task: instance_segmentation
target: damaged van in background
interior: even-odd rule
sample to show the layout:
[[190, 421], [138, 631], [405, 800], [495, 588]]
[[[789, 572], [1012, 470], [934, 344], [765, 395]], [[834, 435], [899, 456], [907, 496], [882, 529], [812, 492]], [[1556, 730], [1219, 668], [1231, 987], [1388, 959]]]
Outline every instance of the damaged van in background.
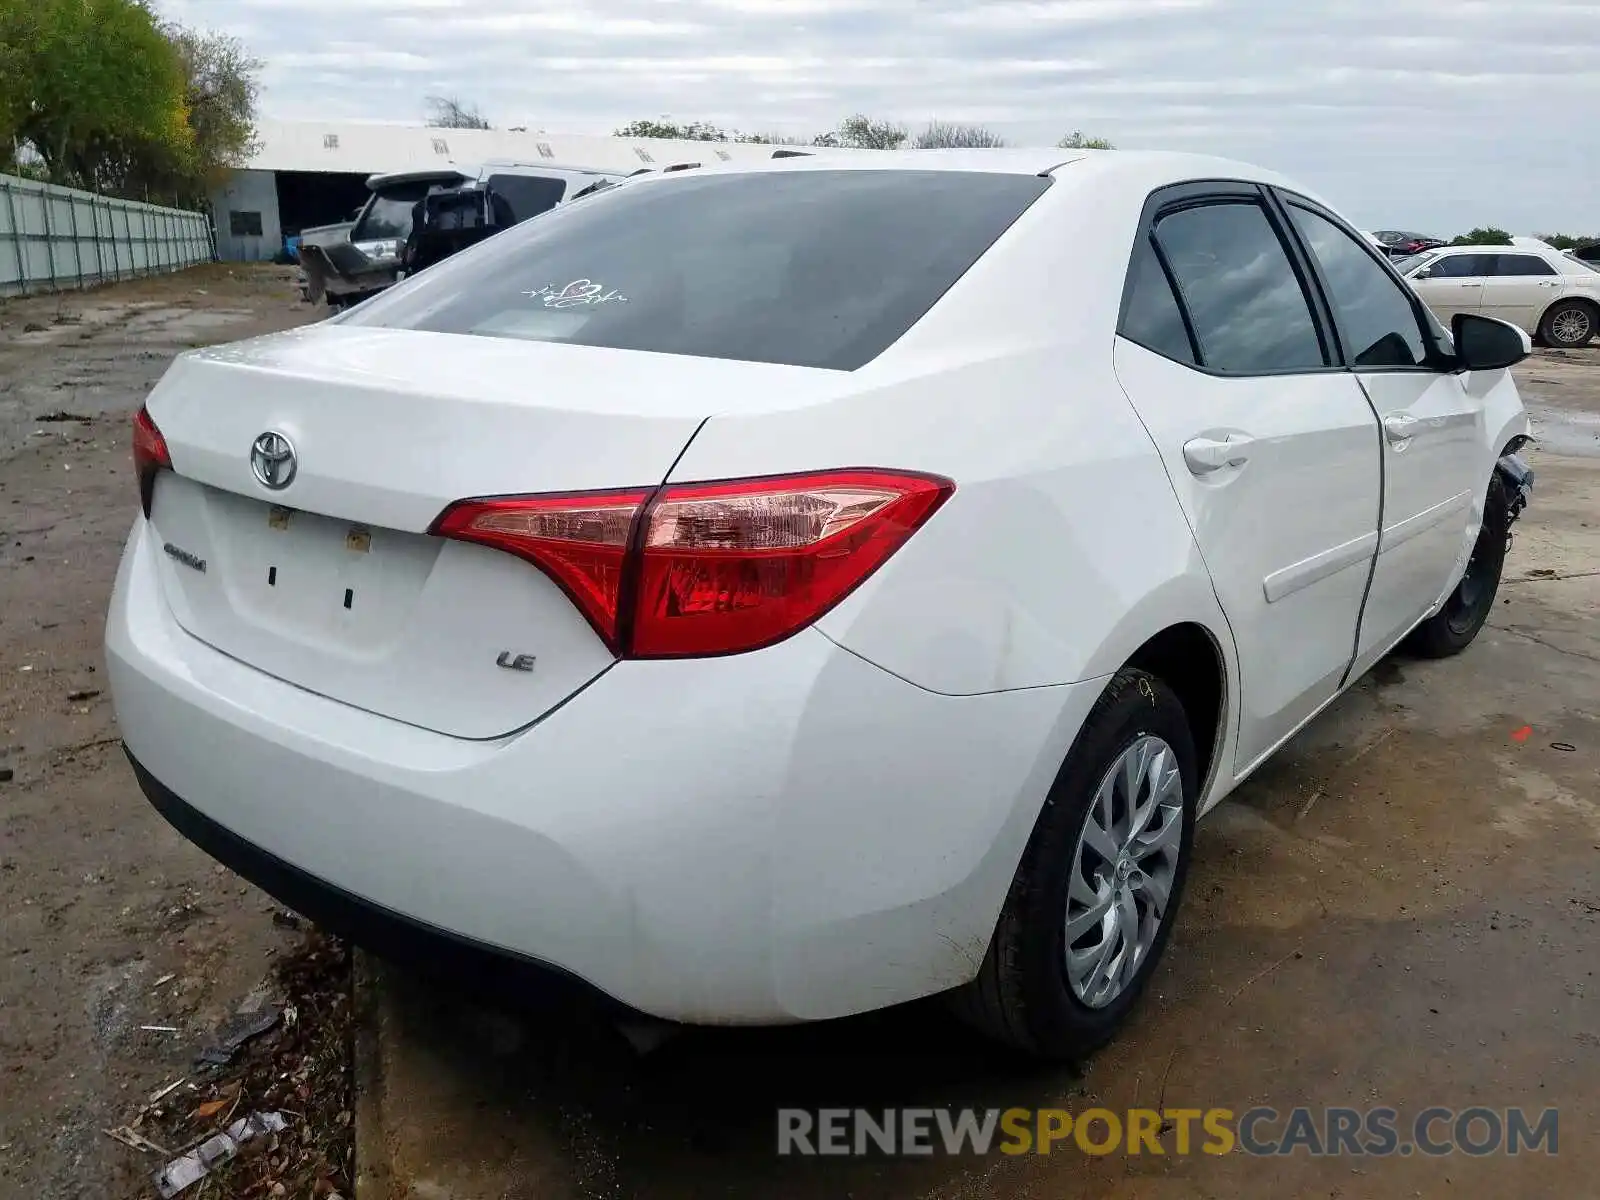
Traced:
[[[371, 176], [367, 182], [372, 195], [352, 220], [303, 230], [297, 248], [303, 275], [303, 298], [339, 309], [368, 298], [395, 283], [401, 274], [418, 204], [433, 197], [455, 197], [438, 206], [456, 219], [476, 203], [479, 218], [473, 226], [472, 241], [538, 214], [570, 199], [627, 178], [623, 174], [576, 167], [531, 166], [513, 162], [490, 162], [479, 168], [441, 168]], [[429, 256], [440, 256], [438, 239], [430, 239]]]

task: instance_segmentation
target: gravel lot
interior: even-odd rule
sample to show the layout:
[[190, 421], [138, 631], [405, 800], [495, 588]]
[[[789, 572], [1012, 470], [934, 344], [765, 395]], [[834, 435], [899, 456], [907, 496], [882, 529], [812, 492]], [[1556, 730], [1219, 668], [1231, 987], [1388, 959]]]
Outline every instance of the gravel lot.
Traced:
[[214, 266], [79, 294], [16, 300], [0, 305], [0, 780], [0, 858], [0, 1197], [154, 1196], [147, 1175], [161, 1163], [118, 1144], [102, 1132], [131, 1120], [149, 1094], [176, 1078], [193, 1075], [191, 1059], [213, 1028], [272, 973], [273, 959], [296, 948], [301, 935], [274, 924], [270, 901], [178, 838], [143, 801], [120, 749], [104, 683], [101, 646], [106, 600], [136, 500], [128, 443], [128, 418], [177, 351], [308, 321], [287, 269], [246, 271]]
[[[607, 1029], [542, 1021], [516, 1009], [490, 1010], [388, 969], [372, 993], [374, 1045], [362, 1103], [370, 1196], [418, 1196], [1131, 1197], [1589, 1194], [1600, 1167], [1600, 1049], [1594, 976], [1600, 900], [1600, 350], [1539, 355], [1519, 370], [1544, 443], [1533, 455], [1540, 480], [1492, 626], [1468, 654], [1446, 663], [1384, 663], [1201, 828], [1189, 902], [1152, 1002], [1123, 1038], [1079, 1074], [1023, 1068], [991, 1054], [931, 1010], [915, 1009], [812, 1029], [687, 1033], [639, 1060]], [[126, 420], [176, 351], [307, 322], [288, 269], [210, 267], [163, 279], [0, 305], [0, 1138], [0, 1197], [153, 1196], [148, 1177], [159, 1161], [107, 1138], [167, 1082], [191, 1074], [193, 1052], [305, 936], [277, 922], [269, 900], [186, 845], [143, 802], [116, 742], [99, 651], [106, 597], [135, 502]], [[773, 1104], [1168, 1105], [1560, 1105], [1560, 1158], [1384, 1161], [1141, 1158], [780, 1162], [773, 1157]]]

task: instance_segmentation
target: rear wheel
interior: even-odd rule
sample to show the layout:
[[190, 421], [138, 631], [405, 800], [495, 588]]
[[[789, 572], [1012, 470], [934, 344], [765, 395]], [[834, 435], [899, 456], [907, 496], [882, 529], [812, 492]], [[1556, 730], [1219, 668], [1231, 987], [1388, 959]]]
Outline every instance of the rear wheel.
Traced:
[[1548, 310], [1540, 324], [1540, 334], [1543, 341], [1551, 347], [1571, 349], [1585, 346], [1600, 328], [1596, 307], [1581, 300], [1560, 301]]
[[1117, 674], [1091, 712], [1048, 797], [1011, 888], [979, 976], [953, 997], [958, 1013], [995, 1039], [1035, 1056], [1071, 1059], [1081, 1057], [1110, 1039], [1135, 1006], [1166, 945], [1181, 899], [1189, 861], [1196, 790], [1196, 752], [1181, 703], [1164, 681], [1142, 670], [1126, 669]]
[[1486, 498], [1483, 522], [1463, 577], [1438, 613], [1418, 626], [1408, 641], [1407, 648], [1424, 657], [1441, 658], [1459, 653], [1473, 641], [1491, 613], [1503, 569], [1509, 534], [1509, 521], [1506, 493], [1497, 475], [1491, 482]]

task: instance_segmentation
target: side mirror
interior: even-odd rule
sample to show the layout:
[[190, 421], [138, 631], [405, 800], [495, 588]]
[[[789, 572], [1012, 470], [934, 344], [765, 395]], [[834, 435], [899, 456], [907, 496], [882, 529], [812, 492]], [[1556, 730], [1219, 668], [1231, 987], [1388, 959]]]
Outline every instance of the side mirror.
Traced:
[[1411, 278], [1418, 280], [1430, 278], [1431, 274], [1431, 268], [1423, 267], [1416, 272]]
[[1452, 319], [1451, 329], [1459, 368], [1472, 371], [1508, 368], [1526, 359], [1532, 352], [1531, 339], [1523, 330], [1505, 321], [1473, 313], [1456, 313]]

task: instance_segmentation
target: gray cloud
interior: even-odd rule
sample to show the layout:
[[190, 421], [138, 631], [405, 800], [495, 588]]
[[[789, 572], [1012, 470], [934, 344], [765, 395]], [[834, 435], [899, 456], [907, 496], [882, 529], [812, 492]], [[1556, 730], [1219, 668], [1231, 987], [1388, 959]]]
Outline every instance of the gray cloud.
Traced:
[[1279, 169], [1327, 196], [1363, 225], [1453, 231], [1484, 222], [1531, 230], [1600, 231], [1600, 168], [1590, 131], [1600, 102], [1600, 2], [1578, 0], [1298, 0], [747, 0], [502, 0], [488, 8], [468, 0], [160, 0], [169, 16], [238, 35], [266, 62], [264, 112], [286, 118], [418, 120], [426, 93], [448, 92], [480, 104], [497, 124], [600, 133], [634, 118], [663, 116], [807, 137], [857, 110], [918, 125], [931, 118], [983, 122], [1018, 143], [1049, 143], [1075, 127], [1105, 135], [1122, 147], [1194, 150], [1242, 158]]

